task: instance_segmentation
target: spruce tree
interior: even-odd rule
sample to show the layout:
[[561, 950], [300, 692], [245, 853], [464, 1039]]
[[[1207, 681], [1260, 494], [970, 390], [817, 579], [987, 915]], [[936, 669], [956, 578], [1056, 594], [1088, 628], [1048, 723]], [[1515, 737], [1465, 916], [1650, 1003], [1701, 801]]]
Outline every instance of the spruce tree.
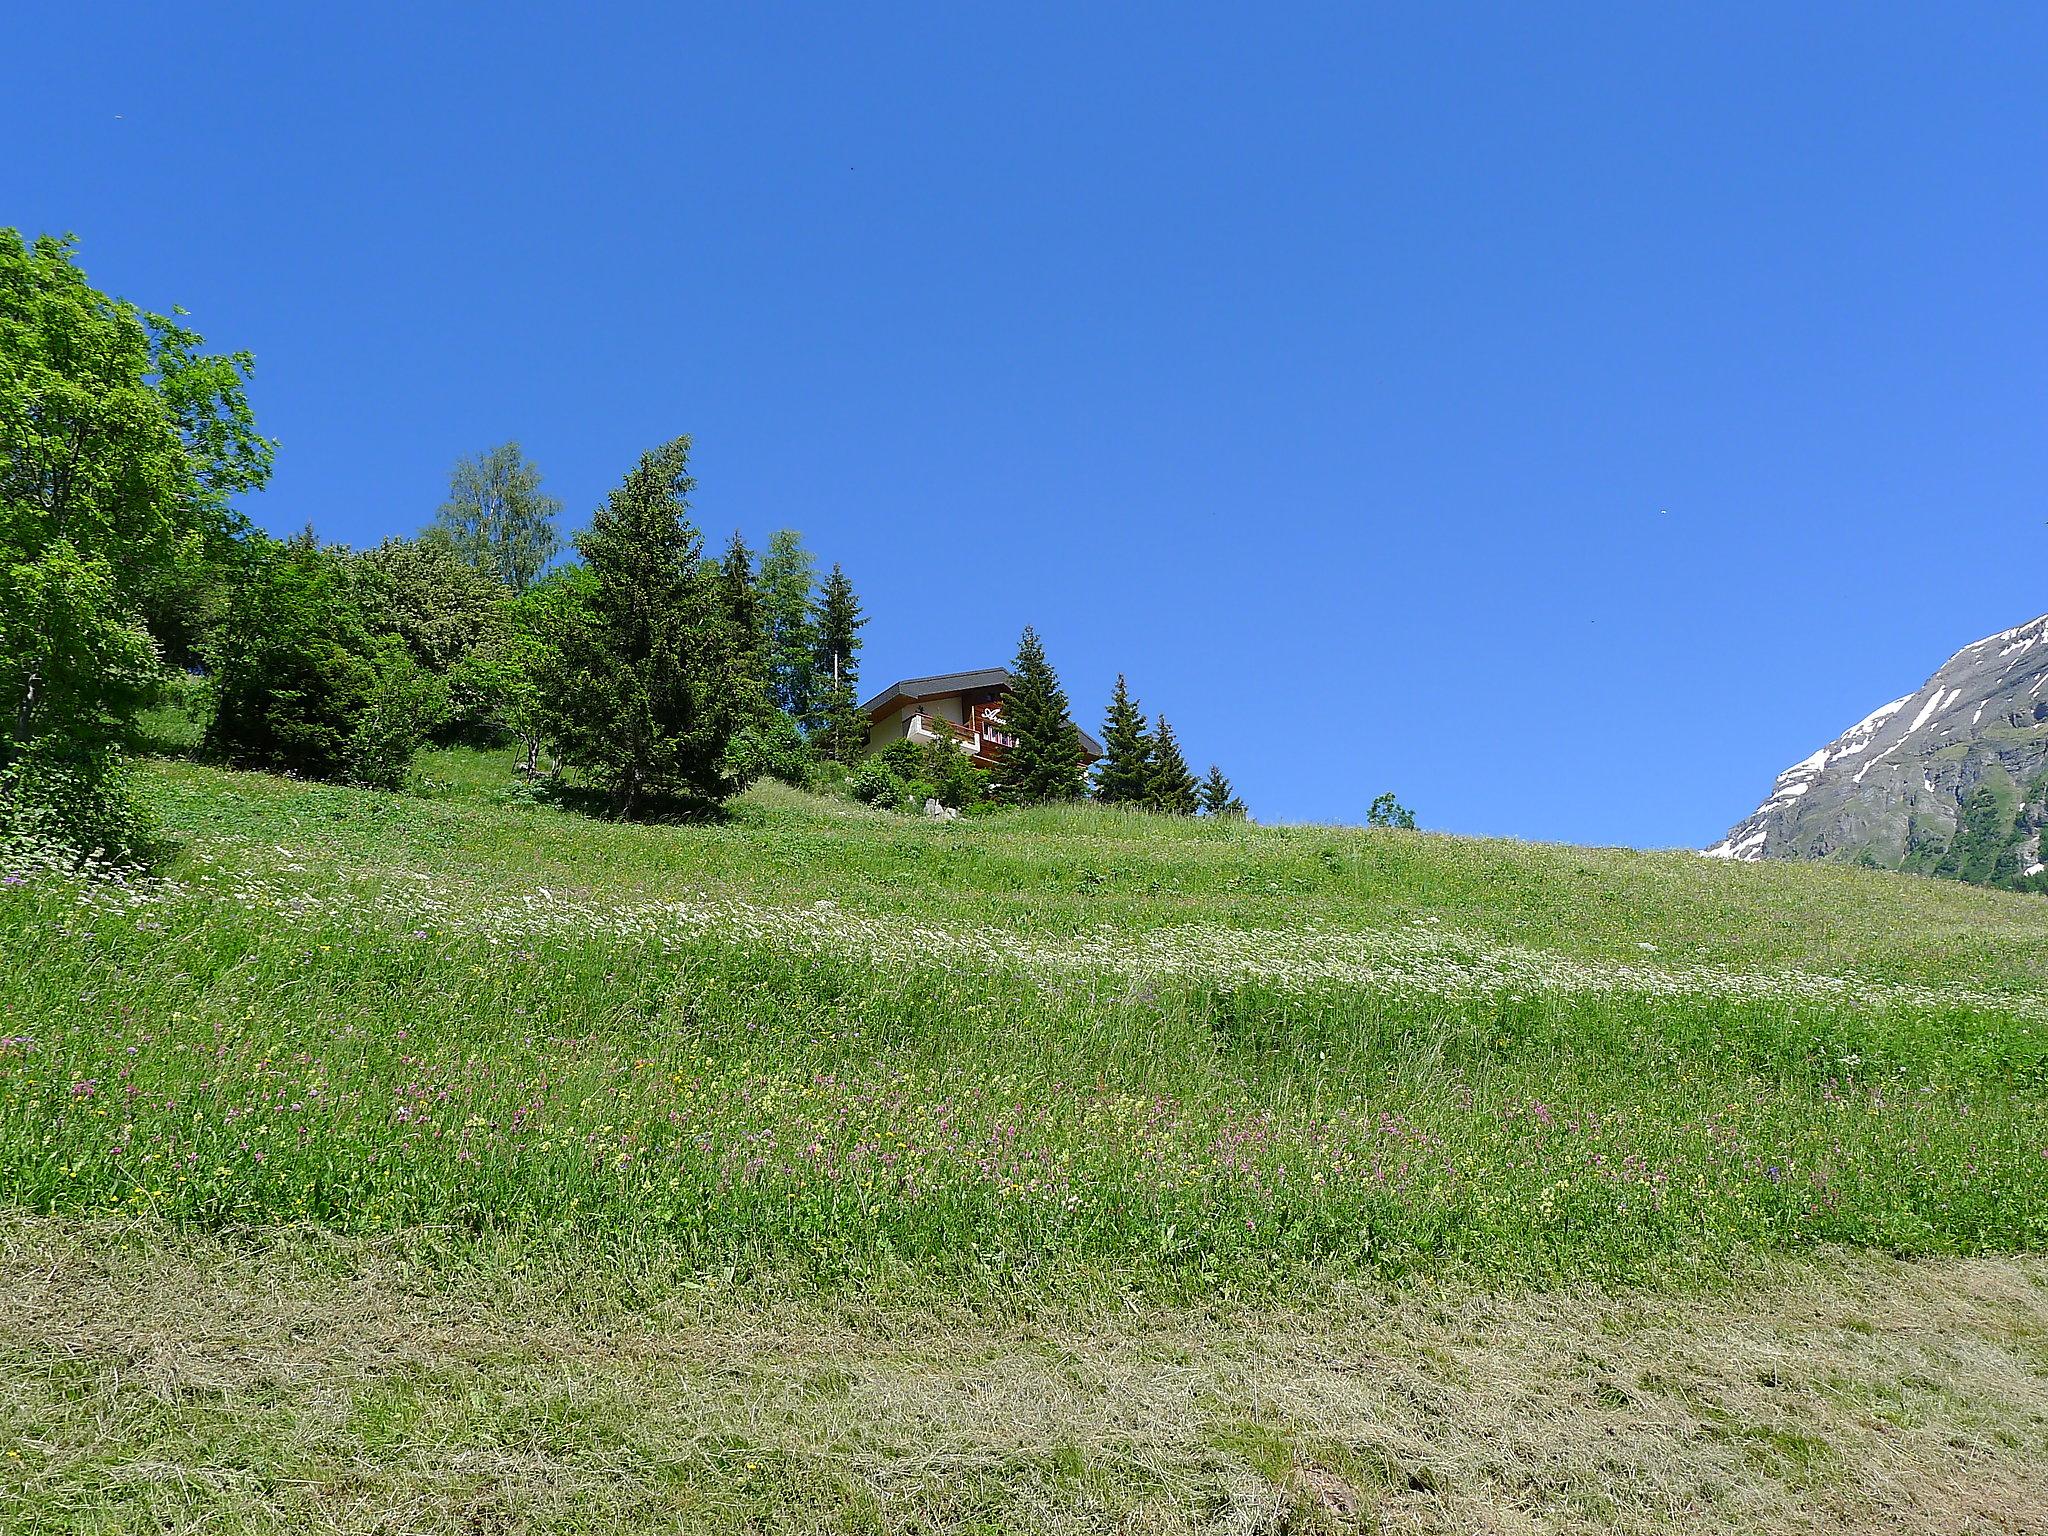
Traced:
[[1168, 720], [1163, 715], [1158, 718], [1154, 736], [1154, 754], [1148, 802], [1152, 809], [1173, 815], [1194, 815], [1197, 805], [1197, 786]]
[[1104, 756], [1095, 768], [1095, 799], [1110, 804], [1145, 805], [1150, 798], [1154, 765], [1154, 745], [1144, 715], [1130, 695], [1125, 677], [1119, 674], [1105, 720], [1103, 731]]
[[734, 531], [721, 562], [709, 573], [714, 578], [721, 611], [731, 633], [735, 667], [749, 706], [756, 710], [769, 707], [762, 617], [754, 570], [754, 558], [739, 531]]
[[1237, 797], [1229, 780], [1223, 774], [1218, 766], [1212, 764], [1200, 788], [1200, 808], [1203, 814], [1213, 818], [1222, 817], [1244, 818], [1247, 814], [1247, 808], [1242, 800]]
[[1070, 717], [1068, 700], [1033, 628], [1027, 626], [1020, 640], [1011, 687], [1003, 707], [1004, 726], [1017, 744], [1007, 749], [992, 772], [991, 791], [996, 798], [1010, 804], [1032, 804], [1078, 799], [1084, 791], [1084, 775], [1078, 733]]
[[719, 579], [701, 563], [701, 537], [688, 518], [690, 440], [685, 435], [645, 455], [576, 541], [589, 577], [585, 593], [562, 613], [547, 674], [539, 691], [561, 759], [590, 771], [620, 816], [630, 816], [663, 801], [721, 799], [739, 788], [727, 751], [744, 718], [743, 659], [718, 591]]

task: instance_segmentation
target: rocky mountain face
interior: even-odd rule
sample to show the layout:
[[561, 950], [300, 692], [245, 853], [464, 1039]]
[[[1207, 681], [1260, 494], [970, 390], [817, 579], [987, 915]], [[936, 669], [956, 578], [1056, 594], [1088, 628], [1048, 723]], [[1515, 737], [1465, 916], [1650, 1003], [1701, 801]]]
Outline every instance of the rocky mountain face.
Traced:
[[2041, 834], [2048, 821], [2048, 615], [1962, 648], [1916, 692], [1881, 707], [1817, 752], [1781, 773], [1769, 798], [1706, 854], [1735, 859], [1838, 859], [2017, 888], [2048, 889], [2048, 855]]

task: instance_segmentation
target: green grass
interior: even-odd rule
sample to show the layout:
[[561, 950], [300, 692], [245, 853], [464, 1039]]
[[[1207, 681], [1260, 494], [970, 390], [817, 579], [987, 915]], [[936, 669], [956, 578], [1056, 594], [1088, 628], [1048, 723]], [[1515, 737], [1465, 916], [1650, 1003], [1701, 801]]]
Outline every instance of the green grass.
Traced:
[[427, 762], [420, 794], [380, 795], [162, 762], [143, 770], [144, 792], [178, 848], [163, 880], [128, 889], [33, 879], [0, 890], [0, 1202], [47, 1214], [131, 1213], [205, 1229], [304, 1221], [357, 1232], [521, 1233], [679, 1263], [719, 1282], [1023, 1284], [1082, 1294], [1135, 1284], [1181, 1294], [1269, 1293], [1312, 1271], [1636, 1278], [1705, 1275], [1741, 1256], [1847, 1244], [1906, 1254], [1972, 1254], [2048, 1247], [2048, 903], [1874, 872], [1350, 830], [1193, 824], [1074, 807], [939, 826], [772, 788], [746, 796], [718, 826], [621, 827], [530, 802], [501, 754], [454, 752]]

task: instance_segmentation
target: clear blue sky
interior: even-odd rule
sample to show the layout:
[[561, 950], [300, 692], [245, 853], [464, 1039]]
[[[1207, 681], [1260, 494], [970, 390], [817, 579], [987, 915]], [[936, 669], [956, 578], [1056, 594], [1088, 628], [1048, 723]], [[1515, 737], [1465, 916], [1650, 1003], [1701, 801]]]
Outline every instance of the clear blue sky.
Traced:
[[213, 7], [18, 6], [0, 53], [0, 222], [78, 234], [93, 279], [150, 306], [185, 305], [212, 343], [255, 351], [258, 419], [281, 447], [257, 520], [363, 544], [429, 519], [455, 455], [516, 436], [580, 523], [643, 448], [694, 433], [700, 522], [712, 541], [789, 525], [850, 571], [870, 608], [866, 680], [1000, 662], [1033, 621], [1092, 729], [1118, 669], [1175, 722], [1197, 766], [1222, 762], [1262, 818], [1352, 820], [1391, 786], [1437, 829], [1592, 842], [1701, 845], [1754, 806], [1778, 770], [1927, 674], [1958, 645], [2048, 609], [2048, 8], [1950, 5], [1474, 6], [741, 5]]

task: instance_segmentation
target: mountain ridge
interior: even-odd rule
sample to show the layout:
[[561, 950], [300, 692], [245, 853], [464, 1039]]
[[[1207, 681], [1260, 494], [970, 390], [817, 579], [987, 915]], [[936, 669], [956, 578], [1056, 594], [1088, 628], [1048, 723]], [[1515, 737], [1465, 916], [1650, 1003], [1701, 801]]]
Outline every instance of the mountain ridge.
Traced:
[[2048, 823], [2048, 613], [1963, 646], [1914, 691], [1885, 704], [1776, 777], [1769, 797], [1704, 854], [1717, 858], [1843, 860], [2022, 889], [2048, 889], [2042, 834]]

